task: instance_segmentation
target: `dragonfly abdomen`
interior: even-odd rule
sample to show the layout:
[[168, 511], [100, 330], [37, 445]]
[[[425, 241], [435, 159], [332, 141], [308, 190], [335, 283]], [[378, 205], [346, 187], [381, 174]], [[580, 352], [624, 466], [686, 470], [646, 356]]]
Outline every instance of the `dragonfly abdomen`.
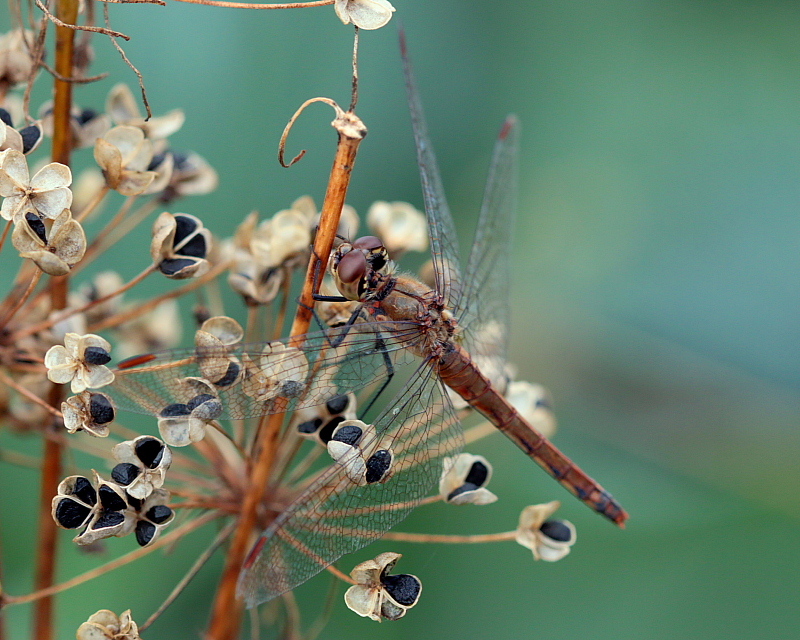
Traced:
[[482, 374], [467, 352], [455, 344], [453, 349], [440, 357], [438, 369], [442, 380], [489, 420], [531, 458], [575, 496], [591, 508], [622, 527], [628, 515], [612, 496], [526, 421], [506, 399], [493, 386], [489, 379]]

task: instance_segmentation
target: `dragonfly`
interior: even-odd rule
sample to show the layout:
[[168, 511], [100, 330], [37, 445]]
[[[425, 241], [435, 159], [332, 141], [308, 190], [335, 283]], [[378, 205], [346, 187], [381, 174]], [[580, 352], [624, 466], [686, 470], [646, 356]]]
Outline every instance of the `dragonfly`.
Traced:
[[[511, 238], [516, 206], [518, 127], [515, 117], [507, 118], [496, 141], [473, 245], [465, 270], [460, 271], [458, 243], [410, 64], [403, 52], [404, 68], [435, 276], [435, 288], [391, 269], [380, 241], [372, 236], [342, 243], [333, 254], [332, 270], [343, 300], [357, 301], [358, 308], [349, 322], [298, 337], [254, 345], [169, 351], [130, 359], [119, 364], [115, 383], [109, 389], [120, 407], [156, 414], [175, 403], [192, 406], [190, 396], [198, 378], [212, 383], [224, 417], [241, 418], [312, 407], [393, 376], [397, 370], [415, 364], [402, 389], [354, 439], [349, 440], [351, 460], [340, 459], [315, 475], [288, 506], [276, 513], [244, 562], [239, 582], [239, 594], [250, 607], [291, 590], [342, 557], [381, 537], [414, 509], [432, 491], [449, 459], [462, 447], [463, 435], [447, 387], [478, 411], [579, 500], [621, 527], [629, 516], [614, 498], [528, 423], [504, 397], [498, 376], [490, 372], [504, 371], [507, 350]], [[353, 474], [353, 458], [360, 456], [363, 474]]]

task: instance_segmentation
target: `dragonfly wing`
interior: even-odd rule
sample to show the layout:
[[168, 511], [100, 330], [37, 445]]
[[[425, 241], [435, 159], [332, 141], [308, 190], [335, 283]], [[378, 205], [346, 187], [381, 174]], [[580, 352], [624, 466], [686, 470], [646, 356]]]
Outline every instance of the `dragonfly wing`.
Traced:
[[378, 538], [408, 515], [421, 499], [427, 496], [440, 477], [445, 457], [457, 451], [462, 443], [461, 429], [433, 368], [425, 362], [398, 396], [375, 420], [376, 437], [381, 449], [390, 448], [394, 455], [393, 472], [387, 481], [360, 485], [351, 480], [339, 464], [334, 464], [305, 489], [262, 535], [245, 564], [239, 583], [239, 593], [250, 608], [298, 586], [344, 555], [359, 549]]
[[474, 357], [488, 361], [495, 360], [499, 367], [506, 361], [509, 328], [510, 261], [512, 237], [516, 211], [518, 138], [518, 124], [515, 117], [508, 116], [496, 141], [474, 241], [464, 278], [465, 293], [452, 310], [464, 330], [464, 346]]
[[444, 192], [434, 151], [428, 135], [424, 114], [406, 49], [404, 37], [401, 33], [401, 48], [411, 117], [413, 128], [425, 207], [428, 224], [432, 259], [434, 267], [437, 291], [442, 295], [445, 305], [452, 308], [462, 296], [462, 282], [459, 270], [460, 257], [457, 237], [452, 217]]
[[[415, 360], [408, 347], [419, 339], [419, 326], [410, 322], [366, 322], [266, 343], [227, 347], [221, 346], [169, 351], [135, 358], [120, 363], [113, 384], [103, 388], [120, 408], [158, 416], [167, 406], [189, 403], [198, 393], [197, 379], [212, 382], [212, 393], [218, 396], [222, 406], [220, 417], [245, 418], [323, 404], [333, 397], [359, 389], [386, 378], [394, 368]], [[302, 344], [299, 349], [292, 344]]]

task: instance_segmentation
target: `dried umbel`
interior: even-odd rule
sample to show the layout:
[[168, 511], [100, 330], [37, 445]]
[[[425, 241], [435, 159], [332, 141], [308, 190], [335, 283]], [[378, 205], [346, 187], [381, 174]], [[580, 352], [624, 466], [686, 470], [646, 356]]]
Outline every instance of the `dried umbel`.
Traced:
[[153, 227], [153, 236], [150, 249], [151, 257], [161, 273], [172, 279], [182, 279], [201, 276], [208, 271], [210, 265], [206, 257], [211, 247], [211, 234], [197, 217], [182, 213], [172, 214], [164, 212], [156, 220]]
[[168, 470], [172, 461], [172, 455], [170, 449], [160, 439], [150, 436], [143, 435], [131, 440], [122, 442], [115, 445], [112, 451], [112, 455], [119, 463], [112, 470], [111, 475], [112, 479], [125, 489], [128, 495], [140, 500], [146, 499], [154, 490], [162, 487]]
[[422, 588], [421, 581], [415, 576], [408, 574], [389, 575], [390, 570], [402, 556], [396, 553], [386, 552], [356, 566], [350, 574], [356, 584], [350, 587], [345, 594], [345, 604], [353, 611], [359, 615], [379, 622], [383, 619], [396, 620], [404, 616], [408, 610], [418, 602]]
[[133, 531], [134, 521], [125, 515], [128, 507], [124, 492], [117, 484], [103, 480], [95, 471], [94, 482], [83, 476], [70, 476], [62, 481], [52, 502], [52, 515], [57, 524], [64, 529], [84, 529], [73, 541], [81, 545], [88, 545], [100, 539], [115, 536], [123, 536]]
[[56, 276], [65, 275], [83, 258], [86, 250], [86, 238], [82, 226], [73, 219], [69, 209], [65, 209], [54, 220], [43, 218], [33, 211], [29, 211], [16, 220], [12, 237], [12, 243], [22, 258], [30, 259], [45, 273]]
[[110, 384], [114, 379], [114, 375], [106, 365], [110, 360], [110, 344], [100, 336], [89, 334], [83, 336], [69, 332], [65, 337], [64, 346], [56, 345], [50, 348], [45, 355], [44, 363], [48, 370], [47, 375], [52, 382], [63, 384], [70, 383], [72, 393], [80, 393], [89, 388], [98, 388]]
[[64, 426], [70, 434], [79, 431], [84, 431], [96, 437], [107, 437], [109, 433], [109, 424], [114, 420], [115, 414], [114, 404], [108, 395], [98, 392], [83, 391], [79, 395], [68, 398], [61, 406], [63, 416]]

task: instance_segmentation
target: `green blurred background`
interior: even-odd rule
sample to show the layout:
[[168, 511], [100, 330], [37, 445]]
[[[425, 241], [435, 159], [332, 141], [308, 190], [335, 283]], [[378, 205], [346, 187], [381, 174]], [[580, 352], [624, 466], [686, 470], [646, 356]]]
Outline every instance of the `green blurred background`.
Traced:
[[[493, 506], [419, 509], [401, 530], [476, 533], [513, 529], [522, 506], [563, 498], [562, 515], [577, 524], [579, 541], [568, 558], [556, 564], [535, 563], [519, 545], [425, 546], [380, 542], [340, 564], [343, 569], [387, 549], [405, 554], [397, 569], [417, 574], [424, 582], [423, 600], [404, 620], [378, 626], [347, 611], [339, 595], [323, 638], [466, 638], [719, 639], [800, 637], [799, 431], [800, 363], [800, 4], [785, 1], [727, 2], [396, 0], [397, 17], [386, 29], [362, 33], [360, 115], [370, 129], [356, 164], [349, 200], [361, 214], [374, 199], [421, 201], [397, 45], [397, 21], [404, 24], [444, 181], [465, 247], [472, 231], [493, 139], [505, 113], [516, 112], [523, 123], [520, 217], [514, 254], [512, 354], [523, 378], [543, 383], [553, 391], [560, 423], [556, 443], [615, 494], [632, 515], [627, 531], [619, 531], [577, 504], [499, 435], [473, 447], [496, 465], [491, 488], [502, 498]], [[335, 141], [327, 108], [313, 106], [293, 131], [288, 152], [308, 147], [308, 157], [287, 172], [276, 164], [276, 143], [288, 118], [304, 99], [322, 94], [348, 104], [351, 31], [337, 20], [331, 7], [287, 12], [250, 12], [170, 3], [168, 8], [111, 5], [112, 25], [132, 37], [125, 50], [144, 75], [155, 114], [182, 106], [188, 121], [172, 142], [203, 154], [220, 172], [220, 190], [174, 207], [200, 216], [219, 236], [228, 235], [253, 207], [268, 216], [307, 192], [321, 202]], [[59, 600], [60, 638], [70, 638], [81, 621], [97, 608], [132, 609], [136, 619], [146, 619], [191, 563], [199, 534], [191, 542], [69, 592]], [[35, 505], [28, 496], [37, 476], [0, 463], [3, 563], [7, 591], [28, 591]], [[216, 557], [145, 638], [193, 638], [202, 632], [220, 563]], [[100, 107], [114, 81], [136, 82], [106, 40], [96, 40], [97, 72], [110, 70], [112, 79], [77, 91], [79, 104]], [[321, 610], [329, 580], [321, 576], [297, 591], [309, 621]], [[63, 534], [64, 579], [103, 560], [78, 554]], [[29, 609], [8, 610], [11, 638], [25, 637]], [[31, 444], [0, 433], [0, 445], [31, 451]], [[141, 270], [145, 256], [118, 268], [128, 277]], [[110, 540], [109, 552], [128, 551], [131, 540]], [[146, 253], [146, 229], [137, 239]]]

